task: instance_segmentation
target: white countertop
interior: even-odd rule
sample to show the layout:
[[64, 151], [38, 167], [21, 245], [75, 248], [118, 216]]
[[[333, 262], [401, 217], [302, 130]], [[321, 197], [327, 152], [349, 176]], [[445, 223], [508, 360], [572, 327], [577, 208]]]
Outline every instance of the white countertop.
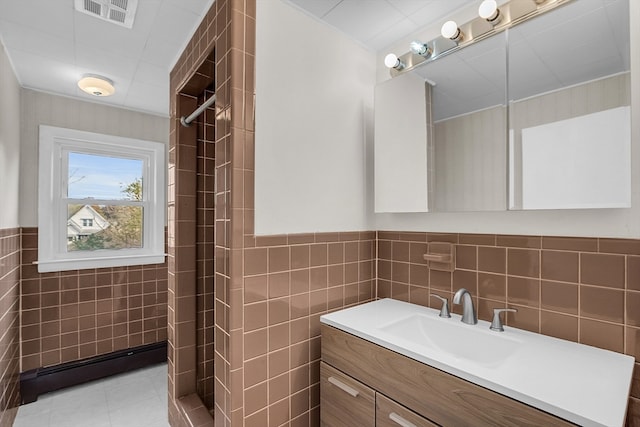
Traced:
[[[447, 353], [383, 330], [385, 326], [417, 314], [434, 318], [439, 322], [460, 322], [460, 316], [455, 314], [449, 319], [438, 317], [438, 311], [429, 308], [391, 299], [383, 299], [321, 316], [321, 322], [399, 353], [464, 379], [583, 426], [623, 426], [634, 364], [633, 357], [589, 346], [505, 326], [505, 332], [489, 332], [503, 335], [519, 342], [517, 351], [503, 362], [497, 364], [475, 363], [472, 359], [453, 357]], [[489, 322], [479, 321], [477, 325], [463, 325], [469, 328], [480, 328], [488, 331]]]

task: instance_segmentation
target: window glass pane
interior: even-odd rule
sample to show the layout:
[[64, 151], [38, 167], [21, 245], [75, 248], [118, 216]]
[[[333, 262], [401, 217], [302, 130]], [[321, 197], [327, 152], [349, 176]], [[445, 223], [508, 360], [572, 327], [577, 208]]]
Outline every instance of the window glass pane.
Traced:
[[72, 152], [68, 156], [68, 184], [67, 197], [79, 199], [87, 198], [113, 200], [142, 200], [142, 183], [143, 161], [139, 159], [131, 159]]
[[68, 204], [67, 234], [67, 248], [68, 252], [79, 251], [87, 251], [103, 249], [116, 249], [143, 248], [143, 208], [139, 206]]

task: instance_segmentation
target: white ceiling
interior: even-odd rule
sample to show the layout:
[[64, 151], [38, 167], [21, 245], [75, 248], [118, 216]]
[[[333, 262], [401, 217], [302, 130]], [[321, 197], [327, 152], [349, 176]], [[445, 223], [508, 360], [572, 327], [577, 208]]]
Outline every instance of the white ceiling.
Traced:
[[[20, 84], [24, 87], [38, 90], [165, 116], [169, 115], [169, 72], [214, 0], [139, 0], [133, 28], [129, 29], [74, 11], [74, 0], [0, 0], [0, 40], [5, 47]], [[114, 81], [116, 92], [112, 97], [96, 98], [86, 94], [77, 88], [77, 82], [84, 73], [104, 75]]]
[[480, 4], [481, 0], [288, 0], [289, 2], [340, 30], [374, 51], [380, 50], [410, 34], [425, 27], [442, 23], [458, 10], [466, 8], [474, 4]]

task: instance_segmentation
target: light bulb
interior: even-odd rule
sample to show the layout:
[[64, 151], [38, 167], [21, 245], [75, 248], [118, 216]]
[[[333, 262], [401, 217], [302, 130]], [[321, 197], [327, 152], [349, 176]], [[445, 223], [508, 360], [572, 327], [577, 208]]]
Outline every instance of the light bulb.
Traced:
[[403, 64], [402, 63], [395, 54], [391, 53], [389, 53], [389, 54], [385, 56], [384, 62], [386, 67], [391, 68], [398, 69], [398, 70], [403, 68]]
[[484, 0], [480, 5], [478, 11], [479, 16], [487, 21], [492, 22], [496, 20], [499, 16], [499, 11], [497, 7], [497, 4], [495, 0]]
[[431, 52], [427, 44], [420, 42], [422, 41], [415, 40], [410, 43], [410, 51], [415, 54], [417, 55], [424, 56], [428, 56]]
[[445, 38], [455, 40], [460, 37], [460, 29], [455, 21], [447, 21], [442, 25], [441, 30], [441, 35]]

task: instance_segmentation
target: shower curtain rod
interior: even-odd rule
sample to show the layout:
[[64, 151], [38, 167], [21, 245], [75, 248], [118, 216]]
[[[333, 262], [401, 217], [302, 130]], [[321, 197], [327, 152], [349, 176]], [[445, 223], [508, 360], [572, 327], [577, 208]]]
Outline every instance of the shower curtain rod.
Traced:
[[185, 127], [189, 127], [192, 121], [200, 115], [207, 108], [215, 102], [216, 98], [215, 94], [206, 101], [192, 113], [188, 117], [182, 116], [180, 119], [180, 123]]

